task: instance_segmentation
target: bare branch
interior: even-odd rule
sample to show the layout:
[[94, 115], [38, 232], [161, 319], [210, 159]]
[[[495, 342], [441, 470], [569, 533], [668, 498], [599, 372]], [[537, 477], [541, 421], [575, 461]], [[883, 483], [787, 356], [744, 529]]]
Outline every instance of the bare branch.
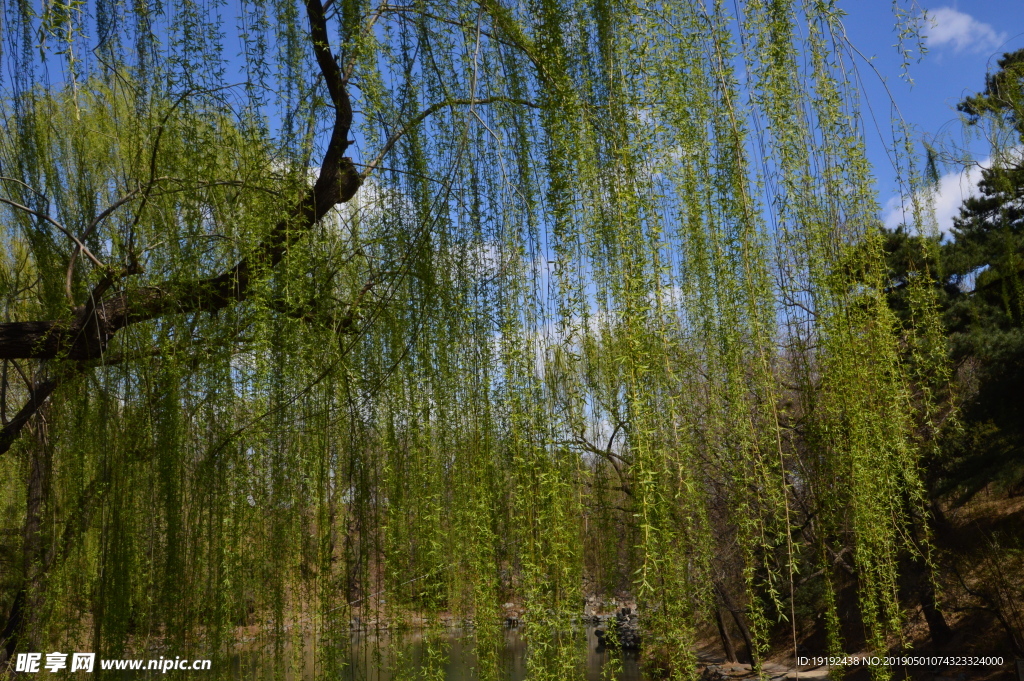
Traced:
[[[153, 183], [152, 181], [144, 188], [140, 188], [131, 192], [127, 195], [114, 203], [102, 212], [91, 222], [83, 232], [81, 238], [82, 240], [86, 239], [102, 222], [119, 208], [133, 199], [143, 191], [149, 191]], [[68, 300], [73, 302], [73, 297], [72, 288], [74, 268], [80, 248], [77, 244], [69, 260], [65, 280], [65, 289]]]
[[52, 224], [76, 244], [77, 248], [81, 250], [97, 267], [104, 267], [103, 263], [98, 259], [85, 247], [83, 243], [61, 224], [48, 215], [40, 212], [18, 203], [2, 197], [0, 197], [0, 202], [11, 206], [15, 208], [44, 220]]
[[[620, 481], [621, 491], [630, 496], [633, 496], [633, 492], [629, 483], [626, 471], [623, 470], [623, 465], [629, 463], [625, 458], [611, 449], [611, 445], [614, 441], [615, 434], [612, 435], [607, 449], [603, 449], [592, 444], [582, 433], [574, 435], [573, 443], [580, 447], [586, 451], [599, 456], [610, 464], [615, 471]], [[618, 425], [615, 432], [618, 433]]]
[[0, 180], [13, 182], [20, 185], [25, 188], [34, 193], [36, 196], [45, 200], [46, 196], [31, 186], [24, 182], [15, 178], [4, 176], [0, 176]]

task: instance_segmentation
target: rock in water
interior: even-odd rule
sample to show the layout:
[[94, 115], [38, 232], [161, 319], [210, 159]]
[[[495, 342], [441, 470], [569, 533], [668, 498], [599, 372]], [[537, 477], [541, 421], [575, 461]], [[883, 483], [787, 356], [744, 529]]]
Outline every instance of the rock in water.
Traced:
[[597, 630], [595, 633], [598, 639], [598, 649], [607, 648], [616, 648], [624, 650], [639, 650], [641, 645], [641, 638], [638, 617], [630, 608], [624, 608], [615, 615], [614, 620], [610, 621], [609, 626], [611, 634], [603, 630]]

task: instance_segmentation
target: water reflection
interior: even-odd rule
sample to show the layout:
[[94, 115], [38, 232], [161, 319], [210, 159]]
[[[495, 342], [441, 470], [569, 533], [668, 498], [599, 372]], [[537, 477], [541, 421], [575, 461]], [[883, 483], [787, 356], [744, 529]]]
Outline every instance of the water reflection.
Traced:
[[[528, 677], [527, 645], [522, 628], [506, 628], [499, 632], [488, 632], [493, 638], [490, 642], [477, 631], [446, 630], [432, 635], [419, 631], [396, 634], [365, 632], [353, 634], [343, 666], [336, 675], [325, 677], [342, 681], [403, 681], [407, 679], [432, 679], [448, 681], [489, 681], [493, 679], [520, 681]], [[643, 681], [637, 654], [631, 651], [614, 651], [598, 647], [595, 627], [589, 626], [583, 630], [550, 642], [548, 649], [559, 648], [569, 653], [571, 669], [564, 676], [587, 681]], [[257, 678], [311, 681], [326, 678], [315, 669], [312, 647], [308, 645], [303, 652], [303, 669], [280, 669], [285, 660], [295, 660], [290, 650], [285, 650], [277, 663], [245, 654], [235, 657], [232, 666], [237, 678]]]

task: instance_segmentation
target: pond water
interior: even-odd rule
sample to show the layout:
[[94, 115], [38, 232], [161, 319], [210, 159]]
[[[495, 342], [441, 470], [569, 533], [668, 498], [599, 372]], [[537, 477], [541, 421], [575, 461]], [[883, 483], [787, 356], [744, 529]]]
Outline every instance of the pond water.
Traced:
[[[447, 630], [431, 635], [416, 631], [399, 634], [353, 633], [343, 669], [334, 676], [339, 681], [403, 681], [407, 679], [430, 679], [434, 681], [520, 681], [527, 678], [528, 648], [522, 628], [504, 628], [488, 660], [480, 660], [476, 634], [471, 631]], [[551, 647], [567, 648], [571, 667], [563, 674], [552, 674], [554, 678], [568, 677], [583, 681], [644, 681], [637, 654], [631, 651], [614, 651], [599, 647], [595, 627], [589, 626], [573, 635], [551, 641]], [[315, 673], [312, 649], [307, 649], [302, 656], [304, 660], [303, 669], [281, 670], [282, 662], [273, 663], [265, 657], [258, 659], [250, 654], [237, 655], [232, 662], [233, 678], [284, 679], [288, 681], [309, 681], [324, 677]], [[281, 659], [296, 657], [287, 649]]]

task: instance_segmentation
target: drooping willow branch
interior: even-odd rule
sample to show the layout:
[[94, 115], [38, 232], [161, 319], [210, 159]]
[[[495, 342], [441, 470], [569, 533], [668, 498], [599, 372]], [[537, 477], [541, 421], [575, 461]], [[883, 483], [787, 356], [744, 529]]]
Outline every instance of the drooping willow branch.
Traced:
[[[314, 52], [335, 111], [333, 130], [322, 160], [320, 174], [316, 182], [274, 227], [253, 253], [241, 259], [236, 265], [216, 276], [183, 283], [169, 282], [129, 292], [122, 290], [98, 300], [96, 289], [88, 302], [75, 308], [70, 319], [0, 323], [0, 359], [64, 359], [84, 362], [100, 358], [112, 337], [120, 330], [133, 324], [173, 314], [216, 311], [246, 299], [256, 271], [274, 268], [284, 257], [292, 243], [305, 234], [335, 206], [351, 200], [363, 180], [350, 159], [343, 155], [348, 146], [353, 113], [346, 84], [330, 47], [324, 11], [320, 0], [309, 0], [306, 5]], [[61, 383], [60, 378], [40, 383], [33, 389], [26, 404], [0, 433], [0, 455], [8, 450], [30, 418]], [[57, 222], [26, 207], [15, 205], [56, 225], [73, 240], [83, 253], [102, 268], [102, 263]], [[114, 204], [103, 216], [120, 204]]]
[[431, 115], [443, 109], [458, 106], [484, 105], [501, 102], [523, 105], [533, 108], [540, 108], [537, 104], [527, 100], [504, 97], [490, 97], [479, 99], [459, 99], [447, 100], [433, 104], [422, 111], [391, 135], [386, 141], [377, 155], [365, 167], [361, 175], [361, 179], [366, 179], [383, 160], [399, 140]]

